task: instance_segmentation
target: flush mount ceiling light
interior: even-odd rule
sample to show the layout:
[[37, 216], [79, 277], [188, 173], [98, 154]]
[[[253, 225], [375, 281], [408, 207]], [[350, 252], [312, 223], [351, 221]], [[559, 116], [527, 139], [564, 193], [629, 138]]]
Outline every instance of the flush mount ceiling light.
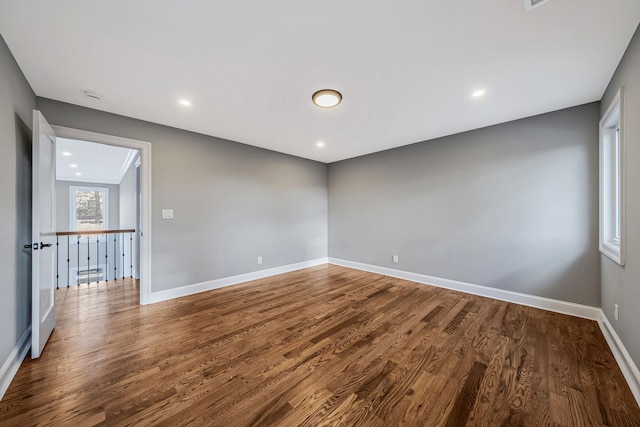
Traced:
[[316, 145], [317, 147], [321, 148], [325, 146], [325, 143], [323, 142], [317, 142]]
[[180, 99], [178, 102], [182, 105], [185, 106], [191, 106], [191, 102], [188, 100], [184, 99]]
[[312, 96], [312, 100], [315, 105], [322, 108], [331, 108], [336, 106], [340, 104], [342, 100], [342, 96], [340, 92], [332, 89], [325, 89], [315, 92]]
[[75, 164], [70, 164], [70, 168], [77, 168], [77, 165]]
[[475, 91], [470, 95], [474, 98], [478, 98], [484, 96], [486, 92], [486, 90], [482, 89], [478, 90]]
[[61, 153], [63, 154], [61, 155], [66, 156], [71, 156], [71, 153], [69, 152], [65, 152], [67, 151]]
[[76, 172], [75, 175], [78, 176], [82, 176], [82, 173], [80, 172]]

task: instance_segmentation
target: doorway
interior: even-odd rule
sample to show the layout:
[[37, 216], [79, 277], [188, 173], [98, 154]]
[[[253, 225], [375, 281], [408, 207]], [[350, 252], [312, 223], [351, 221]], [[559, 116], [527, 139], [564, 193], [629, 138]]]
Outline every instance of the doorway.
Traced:
[[134, 268], [136, 250], [139, 244], [136, 225], [138, 191], [136, 167], [139, 150], [85, 141], [56, 137], [56, 180], [55, 184], [56, 204], [56, 230], [58, 235], [56, 245], [56, 288], [65, 287], [115, 282], [119, 281], [136, 284], [138, 269]]
[[[56, 181], [57, 205], [57, 230], [68, 230], [69, 236], [61, 235], [58, 250], [62, 262], [59, 266], [58, 280], [65, 285], [133, 277], [140, 280], [140, 304], [148, 304], [150, 291], [151, 233], [150, 195], [151, 191], [151, 143], [52, 125], [57, 137], [57, 144], [62, 157], [57, 162], [57, 176], [63, 178]], [[74, 156], [74, 152], [81, 153], [83, 146], [93, 148], [85, 150], [88, 157]], [[107, 158], [115, 160], [121, 166], [107, 165]], [[99, 157], [99, 163], [91, 162], [90, 157]], [[101, 234], [101, 230], [111, 230], [111, 234]]]

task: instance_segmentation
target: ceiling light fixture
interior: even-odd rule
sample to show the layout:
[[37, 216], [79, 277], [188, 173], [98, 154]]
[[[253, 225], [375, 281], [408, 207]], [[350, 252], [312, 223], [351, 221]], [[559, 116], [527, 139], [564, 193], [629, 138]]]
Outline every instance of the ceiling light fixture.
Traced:
[[474, 98], [478, 98], [483, 96], [486, 92], [486, 90], [482, 89], [478, 90], [477, 90], [472, 93], [472, 97]]
[[323, 142], [318, 142], [317, 141], [316, 146], [321, 148], [325, 146], [325, 143]]
[[186, 106], [191, 106], [191, 102], [188, 100], [184, 99], [180, 99], [179, 102], [181, 105]]
[[69, 152], [65, 152], [67, 151], [60, 153], [64, 156], [71, 156], [71, 153]]
[[80, 176], [83, 174], [80, 172], [76, 172], [75, 174], [76, 176]]
[[75, 164], [70, 164], [70, 168], [77, 168], [77, 165]]
[[312, 96], [312, 100], [315, 105], [322, 108], [331, 108], [336, 106], [340, 104], [342, 100], [342, 96], [340, 92], [332, 89], [325, 89], [315, 92]]

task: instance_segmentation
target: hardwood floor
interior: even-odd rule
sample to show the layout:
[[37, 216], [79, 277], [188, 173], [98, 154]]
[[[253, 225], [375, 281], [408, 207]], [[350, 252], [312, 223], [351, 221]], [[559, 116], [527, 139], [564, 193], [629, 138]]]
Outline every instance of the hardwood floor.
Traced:
[[138, 306], [138, 287], [132, 282], [63, 288], [57, 291], [58, 324], [40, 360], [25, 360], [0, 405], [0, 425], [31, 425], [286, 426], [571, 426], [612, 425], [640, 426], [640, 411], [596, 323], [582, 319], [330, 265], [325, 265], [149, 306]]

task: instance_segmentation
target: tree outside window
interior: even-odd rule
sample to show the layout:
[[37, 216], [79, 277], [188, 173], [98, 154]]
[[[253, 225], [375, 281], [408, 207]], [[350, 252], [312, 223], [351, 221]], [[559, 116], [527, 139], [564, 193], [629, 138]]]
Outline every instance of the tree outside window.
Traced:
[[78, 187], [72, 186], [70, 189], [70, 228], [74, 231], [93, 231], [108, 229], [108, 189], [96, 187]]

